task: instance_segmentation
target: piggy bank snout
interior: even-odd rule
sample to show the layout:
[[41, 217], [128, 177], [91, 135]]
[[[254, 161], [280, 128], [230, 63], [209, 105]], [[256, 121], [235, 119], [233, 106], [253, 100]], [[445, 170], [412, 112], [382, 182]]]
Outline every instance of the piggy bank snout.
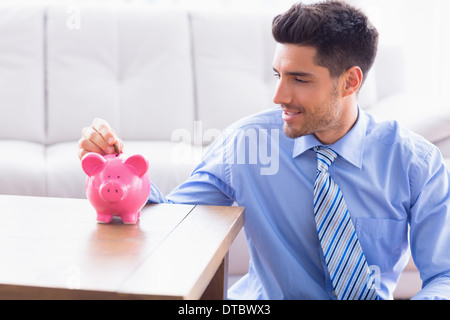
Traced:
[[99, 191], [100, 191], [100, 195], [104, 201], [112, 203], [115, 203], [120, 201], [125, 197], [126, 193], [126, 188], [121, 184], [116, 182], [110, 181], [102, 184]]

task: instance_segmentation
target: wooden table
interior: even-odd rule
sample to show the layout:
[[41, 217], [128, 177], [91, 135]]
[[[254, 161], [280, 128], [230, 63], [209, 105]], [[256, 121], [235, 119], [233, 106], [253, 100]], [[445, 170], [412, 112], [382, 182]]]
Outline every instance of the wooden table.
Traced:
[[159, 204], [145, 206], [137, 225], [125, 225], [116, 217], [110, 224], [97, 224], [95, 211], [88, 201], [83, 199], [73, 199], [9, 196], [2, 195], [0, 199], [0, 299], [213, 299], [226, 298], [227, 256], [228, 249], [244, 223], [244, 209], [240, 207], [227, 207]]

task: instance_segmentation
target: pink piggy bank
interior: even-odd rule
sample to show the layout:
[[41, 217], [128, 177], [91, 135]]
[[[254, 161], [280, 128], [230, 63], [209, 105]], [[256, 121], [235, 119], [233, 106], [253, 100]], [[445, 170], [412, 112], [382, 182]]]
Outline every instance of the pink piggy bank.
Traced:
[[141, 210], [146, 203], [150, 193], [150, 180], [147, 171], [149, 166], [147, 161], [142, 155], [134, 155], [127, 157], [122, 153], [118, 155], [114, 154], [102, 156], [96, 153], [87, 153], [82, 159], [81, 163], [83, 170], [87, 175], [86, 184], [86, 194], [88, 199], [95, 209], [97, 214], [97, 221], [101, 223], [108, 223], [112, 220], [113, 216], [120, 216], [124, 224], [134, 224], [139, 220]]

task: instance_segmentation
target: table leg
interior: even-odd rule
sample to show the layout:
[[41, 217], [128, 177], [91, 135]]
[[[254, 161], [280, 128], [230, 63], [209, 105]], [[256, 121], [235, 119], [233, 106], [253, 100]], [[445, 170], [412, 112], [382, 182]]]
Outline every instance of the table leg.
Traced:
[[208, 286], [199, 300], [223, 300], [227, 299], [228, 281], [228, 252], [223, 259], [221, 264], [217, 270], [215, 274], [211, 280]]

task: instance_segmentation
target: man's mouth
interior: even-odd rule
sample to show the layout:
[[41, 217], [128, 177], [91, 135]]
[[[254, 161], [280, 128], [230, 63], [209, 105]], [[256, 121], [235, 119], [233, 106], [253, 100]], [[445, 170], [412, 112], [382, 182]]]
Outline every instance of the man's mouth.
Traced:
[[303, 113], [299, 111], [293, 111], [283, 110], [283, 112], [282, 117], [283, 121], [287, 122], [291, 121]]

